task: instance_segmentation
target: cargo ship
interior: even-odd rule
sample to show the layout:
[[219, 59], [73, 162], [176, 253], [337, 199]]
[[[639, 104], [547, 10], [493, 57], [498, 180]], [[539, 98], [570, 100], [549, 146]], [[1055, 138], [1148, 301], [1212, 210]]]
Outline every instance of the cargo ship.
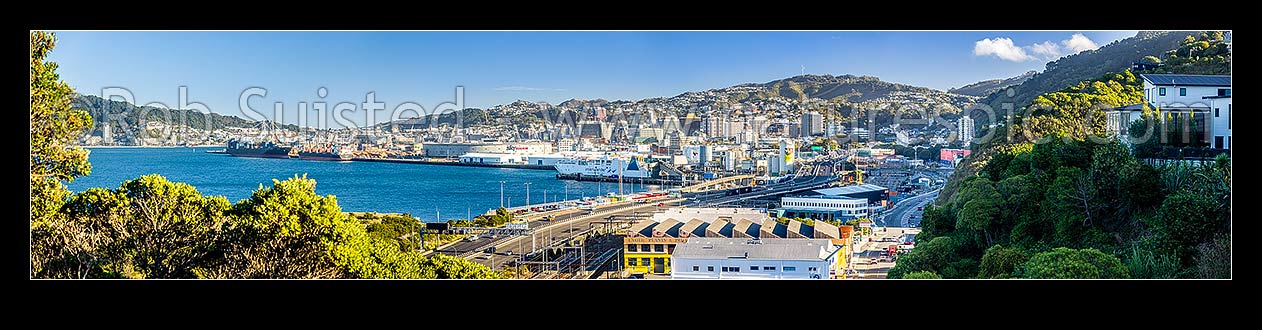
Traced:
[[342, 146], [332, 145], [318, 145], [316, 146], [306, 146], [297, 148], [297, 158], [301, 160], [313, 160], [336, 161], [348, 161], [352, 160], [353, 156], [350, 149]]
[[238, 140], [231, 140], [226, 143], [224, 152], [232, 156], [241, 157], [276, 158], [290, 158], [292, 147], [282, 146], [272, 142], [250, 142]]

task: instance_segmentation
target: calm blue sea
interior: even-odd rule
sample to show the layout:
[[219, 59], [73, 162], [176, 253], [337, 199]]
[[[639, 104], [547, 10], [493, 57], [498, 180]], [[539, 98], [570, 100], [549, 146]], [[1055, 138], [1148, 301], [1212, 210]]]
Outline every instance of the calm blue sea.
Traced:
[[[504, 199], [510, 205], [520, 205], [526, 202], [526, 182], [530, 183], [530, 201], [536, 203], [557, 200], [565, 197], [565, 181], [555, 179], [556, 171], [366, 162], [338, 162], [234, 157], [203, 152], [223, 148], [93, 148], [89, 157], [92, 167], [91, 175], [78, 178], [68, 186], [72, 191], [79, 192], [94, 187], [117, 189], [122, 182], [147, 174], [160, 174], [173, 181], [191, 184], [205, 195], [221, 195], [234, 202], [247, 198], [259, 185], [270, 186], [272, 178], [281, 179], [304, 174], [317, 181], [316, 192], [322, 195], [335, 195], [343, 211], [366, 211], [408, 213], [427, 221], [465, 218], [467, 213], [477, 215], [500, 206], [500, 180], [504, 181]], [[617, 191], [617, 183], [570, 182], [569, 195], [571, 199]], [[624, 189], [631, 191], [653, 190], [658, 186], [625, 184]]]

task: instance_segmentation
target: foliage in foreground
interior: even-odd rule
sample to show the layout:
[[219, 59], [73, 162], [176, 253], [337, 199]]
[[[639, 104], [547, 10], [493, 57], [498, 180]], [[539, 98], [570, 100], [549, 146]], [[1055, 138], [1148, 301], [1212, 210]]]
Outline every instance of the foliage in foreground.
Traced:
[[204, 197], [188, 184], [171, 182], [158, 175], [149, 175], [124, 182], [120, 188], [111, 190], [97, 188], [75, 195], [49, 225], [32, 228], [33, 276], [44, 278], [497, 278], [501, 276], [486, 267], [463, 259], [438, 255], [423, 257], [416, 251], [402, 249], [396, 240], [371, 237], [361, 222], [343, 213], [333, 197], [314, 194], [315, 181], [302, 177], [273, 182], [273, 186], [256, 190], [250, 198], [233, 205], [222, 197]]

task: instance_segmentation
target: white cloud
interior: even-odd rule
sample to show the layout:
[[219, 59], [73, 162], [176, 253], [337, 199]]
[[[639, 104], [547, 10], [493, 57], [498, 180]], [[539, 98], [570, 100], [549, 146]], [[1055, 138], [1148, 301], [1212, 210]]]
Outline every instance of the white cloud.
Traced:
[[1081, 52], [1087, 50], [1092, 50], [1100, 47], [1093, 41], [1081, 33], [1076, 33], [1069, 38], [1060, 42], [1067, 48], [1071, 50], [1075, 53]]
[[1031, 45], [1026, 47], [1034, 54], [1042, 55], [1048, 58], [1056, 58], [1060, 56], [1060, 46], [1050, 41], [1044, 41], [1044, 42]]
[[982, 56], [993, 55], [1001, 59], [1009, 61], [1018, 62], [1037, 59], [1029, 55], [1020, 47], [1015, 46], [1010, 38], [998, 37], [994, 39], [986, 38], [976, 42], [973, 52], [975, 56]]
[[493, 90], [498, 91], [566, 91], [565, 89], [543, 88], [534, 87], [518, 86], [507, 86], [505, 87], [498, 87]]
[[1057, 59], [1065, 52], [1072, 54], [1099, 48], [1099, 45], [1081, 33], [1075, 33], [1069, 39], [1061, 40], [1059, 45], [1051, 41], [1045, 41], [1025, 46], [1016, 46], [1010, 38], [998, 37], [993, 39], [987, 38], [976, 41], [973, 52], [975, 56], [987, 56], [992, 55], [1003, 60], [1016, 62], [1038, 60], [1040, 56], [1047, 60]]

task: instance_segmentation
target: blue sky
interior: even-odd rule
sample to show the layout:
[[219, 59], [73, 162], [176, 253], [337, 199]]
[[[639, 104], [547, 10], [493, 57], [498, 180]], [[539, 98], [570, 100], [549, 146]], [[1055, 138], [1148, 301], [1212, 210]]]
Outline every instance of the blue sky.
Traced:
[[[338, 102], [362, 103], [369, 91], [390, 110], [408, 100], [431, 110], [443, 102], [454, 102], [456, 86], [464, 86], [465, 107], [487, 107], [516, 100], [543, 101], [555, 104], [571, 98], [638, 99], [779, 79], [806, 73], [873, 75], [883, 80], [944, 90], [982, 80], [1014, 76], [1029, 70], [1042, 70], [1048, 60], [1134, 35], [1135, 31], [1049, 31], [817, 32], [397, 32], [212, 32], [58, 31], [58, 43], [50, 57], [59, 64], [61, 77], [82, 94], [100, 95], [103, 87], [122, 87], [130, 90], [138, 103], [160, 102], [175, 107], [181, 86], [188, 86], [189, 101], [204, 103], [214, 113], [242, 116], [237, 99], [247, 87], [264, 87], [269, 94], [251, 99], [250, 106], [272, 118], [273, 103], [281, 101], [285, 123], [297, 123], [298, 102], [327, 102], [329, 110]], [[366, 122], [363, 109], [345, 114], [358, 126]], [[329, 90], [323, 99], [315, 93], [320, 86]], [[387, 121], [387, 111], [379, 113], [375, 122]]]

